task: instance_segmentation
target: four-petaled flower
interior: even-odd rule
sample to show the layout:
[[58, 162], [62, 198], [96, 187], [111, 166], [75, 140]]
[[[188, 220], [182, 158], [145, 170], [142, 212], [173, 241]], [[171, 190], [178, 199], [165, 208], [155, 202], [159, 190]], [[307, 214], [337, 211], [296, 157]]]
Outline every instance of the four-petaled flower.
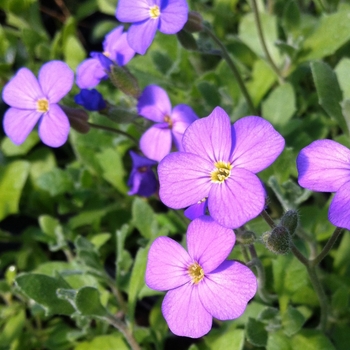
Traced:
[[98, 111], [102, 110], [106, 108], [106, 103], [101, 93], [95, 89], [81, 89], [80, 93], [78, 94], [74, 97], [74, 101], [78, 104], [82, 106], [86, 109], [90, 111]]
[[297, 158], [298, 181], [301, 186], [310, 190], [320, 192], [336, 192], [329, 209], [328, 216], [330, 222], [336, 226], [348, 229], [350, 229], [350, 150], [346, 147], [332, 140], [319, 140], [313, 142], [309, 145], [301, 150]]
[[274, 129], [270, 123], [259, 117], [252, 116], [241, 118], [231, 126], [229, 117], [222, 108], [216, 107], [208, 117], [193, 122], [187, 129], [182, 139], [183, 147], [183, 152], [175, 152], [168, 155], [160, 162], [158, 169], [160, 188], [160, 199], [168, 206], [175, 209], [185, 208], [196, 203], [207, 197], [210, 215], [221, 225], [231, 228], [237, 228], [258, 215], [263, 210], [265, 203], [265, 190], [259, 179], [255, 174], [269, 166], [278, 156], [282, 152], [285, 143], [283, 137]]
[[129, 28], [127, 37], [130, 45], [136, 52], [143, 55], [151, 44], [157, 30], [165, 34], [174, 34], [180, 31], [186, 23], [188, 16], [188, 8], [186, 0], [119, 0], [116, 15], [117, 19], [122, 22], [129, 22], [134, 24]]
[[187, 105], [183, 104], [178, 105], [172, 108], [168, 95], [161, 87], [154, 85], [149, 85], [144, 90], [138, 100], [138, 113], [142, 116], [157, 123], [143, 134], [140, 140], [140, 148], [145, 155], [149, 158], [158, 161], [162, 160], [171, 150], [172, 142], [180, 150], [182, 150], [182, 138], [185, 131], [192, 122], [198, 119], [192, 108]]
[[61, 108], [57, 103], [71, 90], [74, 79], [74, 73], [64, 62], [58, 61], [52, 61], [43, 65], [40, 70], [37, 79], [29, 69], [25, 68], [21, 68], [17, 73], [7, 84], [3, 90], [2, 96], [4, 101], [12, 107], [5, 112], [3, 123], [4, 130], [6, 134], [15, 144], [19, 145], [23, 143], [38, 121], [39, 121], [39, 135], [43, 143], [52, 147], [58, 147], [64, 144], [68, 137], [70, 126], [68, 118]]
[[222, 320], [235, 319], [242, 315], [249, 300], [255, 295], [257, 288], [257, 282], [255, 276], [248, 267], [236, 261], [225, 260], [230, 253], [235, 243], [235, 236], [232, 230], [223, 227], [207, 216], [201, 216], [190, 223], [187, 232], [187, 246], [188, 252], [177, 242], [167, 237], [158, 237], [152, 244], [149, 251], [145, 278], [147, 286], [153, 289], [161, 291], [168, 291], [162, 303], [162, 311], [170, 329], [175, 335], [197, 338], [202, 336], [210, 331], [213, 317]]

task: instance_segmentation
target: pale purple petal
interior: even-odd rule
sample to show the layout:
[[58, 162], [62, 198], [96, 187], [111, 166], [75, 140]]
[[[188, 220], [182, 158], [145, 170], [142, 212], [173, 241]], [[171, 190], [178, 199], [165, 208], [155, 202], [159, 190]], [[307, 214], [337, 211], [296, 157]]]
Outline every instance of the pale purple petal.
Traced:
[[313, 191], [330, 192], [336, 192], [342, 185], [350, 180], [350, 150], [344, 146], [332, 140], [319, 140], [313, 142], [305, 148], [301, 150], [297, 158], [297, 166], [299, 175], [298, 182], [303, 187]]
[[232, 147], [233, 151], [231, 155], [231, 164], [235, 167], [244, 168], [254, 173], [257, 173], [272, 164], [283, 150], [285, 143], [283, 138], [272, 126], [269, 122], [260, 117], [251, 116], [242, 118], [235, 122], [232, 127]]
[[194, 121], [187, 129], [182, 140], [184, 150], [187, 152], [196, 154], [206, 159], [210, 160], [214, 163], [218, 161], [228, 161], [231, 149], [231, 129], [230, 120], [226, 112], [221, 107], [216, 107], [208, 117]]
[[131, 27], [129, 28], [127, 37], [130, 47], [138, 53], [142, 55], [147, 51], [153, 40], [159, 23], [159, 19], [148, 19], [141, 22], [137, 22], [131, 25]]
[[345, 228], [349, 230], [350, 228], [350, 181], [348, 181], [339, 188], [334, 197], [331, 203], [329, 210], [328, 217], [330, 222], [334, 225], [340, 227]]
[[152, 244], [149, 250], [146, 271], [145, 280], [148, 287], [156, 290], [163, 291], [179, 287], [186, 283], [190, 283], [191, 279], [188, 269], [191, 263], [191, 258], [184, 248], [178, 243], [170, 238], [166, 237], [158, 237]]
[[39, 98], [43, 98], [45, 97], [35, 76], [29, 69], [25, 68], [21, 68], [16, 74], [5, 86], [3, 90], [2, 97], [5, 103], [13, 107], [21, 109], [28, 109], [37, 110], [36, 102]]
[[187, 21], [188, 15], [188, 6], [186, 0], [168, 0], [163, 2], [160, 10], [161, 14], [160, 18], [159, 31], [165, 34], [174, 34], [180, 31], [183, 27]]
[[233, 231], [218, 224], [210, 216], [202, 216], [194, 220], [189, 224], [187, 232], [187, 246], [188, 252], [192, 259], [200, 265], [203, 269], [205, 274], [212, 272], [215, 269], [225, 260], [230, 253], [235, 243], [235, 235]]
[[32, 130], [39, 119], [41, 117], [42, 113], [35, 110], [26, 110], [14, 108], [9, 108], [5, 113], [3, 121], [3, 126], [5, 133], [15, 144], [19, 145], [23, 143], [29, 134]]
[[208, 205], [210, 214], [219, 224], [229, 228], [237, 228], [259, 215], [264, 208], [265, 204], [265, 191], [258, 177], [254, 174], [244, 169], [236, 168], [232, 168], [230, 177], [220, 184], [212, 184], [208, 199]]
[[234, 261], [225, 261], [215, 270], [204, 278], [198, 285], [199, 296], [202, 303], [206, 310], [214, 317], [220, 320], [234, 319], [240, 317], [244, 312], [248, 302], [255, 294], [257, 290], [257, 279], [250, 269], [241, 263]]
[[68, 118], [61, 108], [56, 104], [51, 104], [49, 112], [45, 113], [41, 119], [39, 126], [39, 135], [42, 141], [47, 145], [51, 147], [59, 147], [63, 145], [67, 140], [69, 133], [70, 126]]
[[113, 47], [112, 56], [114, 56], [114, 60], [116, 61], [118, 65], [122, 66], [126, 64], [134, 57], [135, 53], [135, 52], [130, 46], [127, 39], [127, 33], [123, 33], [119, 40], [117, 41]]
[[121, 22], [132, 22], [130, 23], [141, 21], [150, 18], [150, 14], [149, 10], [153, 1], [145, 0], [119, 0], [116, 12], [117, 19]]
[[98, 85], [102, 79], [107, 77], [107, 75], [104, 68], [100, 62], [100, 60], [96, 58], [90, 58], [83, 61], [77, 68], [76, 83], [80, 89], [86, 88], [87, 89], [92, 88]]
[[189, 219], [192, 220], [206, 214], [207, 204], [207, 199], [203, 199], [205, 200], [202, 200], [197, 203], [190, 206], [184, 211], [184, 215]]
[[164, 122], [164, 118], [167, 116], [170, 117], [172, 112], [171, 111], [171, 104], [168, 96], [165, 90], [158, 86], [154, 85], [148, 85], [143, 91], [140, 97], [139, 97], [137, 106], [139, 114], [144, 117], [155, 122]]
[[42, 66], [39, 72], [38, 79], [43, 92], [46, 96], [50, 103], [56, 103], [60, 101], [71, 89], [73, 85], [74, 79], [74, 74], [67, 64], [61, 61], [50, 61]]
[[113, 47], [115, 44], [120, 38], [123, 32], [124, 27], [121, 25], [120, 25], [107, 34], [103, 42], [103, 50], [105, 54], [110, 54], [114, 51], [113, 48]]
[[198, 291], [199, 290], [198, 285], [192, 285], [188, 283], [180, 287], [169, 291], [164, 298], [162, 305], [162, 311], [165, 319], [171, 331], [176, 335], [194, 338], [198, 338], [206, 334], [210, 331], [212, 324], [212, 317], [204, 308], [199, 298]]
[[170, 152], [172, 140], [171, 139], [171, 132], [169, 128], [165, 128], [158, 125], [154, 125], [147, 130], [142, 136], [140, 140], [140, 148], [144, 155], [149, 158], [156, 161], [160, 161]]
[[163, 203], [169, 207], [176, 209], [184, 208], [196, 203], [208, 196], [212, 184], [210, 180], [210, 173], [212, 170], [212, 164], [208, 161], [194, 154], [180, 152], [176, 152], [168, 155], [161, 161], [158, 167], [158, 171], [160, 186], [159, 196]]

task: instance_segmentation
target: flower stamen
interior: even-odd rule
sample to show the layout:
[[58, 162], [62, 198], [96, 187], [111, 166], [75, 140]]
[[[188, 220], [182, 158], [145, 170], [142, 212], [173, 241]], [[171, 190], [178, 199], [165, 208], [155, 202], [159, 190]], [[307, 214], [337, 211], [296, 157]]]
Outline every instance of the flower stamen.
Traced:
[[43, 99], [38, 99], [36, 102], [36, 108], [37, 112], [45, 113], [49, 111], [49, 101], [45, 98], [41, 98]]
[[226, 179], [230, 177], [231, 173], [232, 165], [229, 163], [221, 161], [219, 161], [214, 164], [215, 168], [210, 174], [211, 180], [214, 183], [223, 183]]
[[157, 19], [160, 15], [160, 11], [159, 6], [155, 5], [151, 7], [150, 6], [149, 12], [151, 20], [152, 19]]
[[188, 269], [188, 272], [192, 280], [192, 284], [198, 284], [204, 277], [204, 271], [202, 267], [196, 262], [192, 264], [191, 264]]
[[170, 116], [166, 115], [164, 118], [164, 122], [168, 123], [170, 129], [171, 127], [172, 129], [173, 124], [172, 120]]

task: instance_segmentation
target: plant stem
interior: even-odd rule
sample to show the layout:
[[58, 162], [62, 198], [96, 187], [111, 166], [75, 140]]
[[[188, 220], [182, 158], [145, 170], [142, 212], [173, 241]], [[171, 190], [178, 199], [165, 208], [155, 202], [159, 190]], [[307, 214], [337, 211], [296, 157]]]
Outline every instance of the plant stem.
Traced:
[[257, 5], [256, 0], [251, 0], [256, 24], [257, 25], [258, 35], [264, 52], [267, 60], [274, 71], [278, 77], [279, 83], [282, 84], [284, 83], [284, 79], [281, 74], [281, 73], [276, 65], [273, 60], [271, 56], [267, 47], [261, 23], [258, 9]]
[[123, 135], [124, 136], [128, 138], [134, 142], [134, 143], [138, 145], [138, 141], [130, 135], [127, 133], [121, 130], [105, 126], [88, 122], [89, 126], [93, 127], [94, 128], [103, 130], [113, 132], [117, 134]]
[[273, 220], [267, 212], [266, 210], [263, 210], [260, 214], [267, 223], [271, 228], [275, 228], [276, 226], [276, 225]]
[[229, 67], [233, 73], [241, 90], [250, 109], [253, 114], [256, 115], [257, 113], [250, 95], [241, 76], [239, 71], [234, 62], [231, 58], [226, 48], [212, 30], [206, 26], [203, 27], [205, 31], [213, 40], [220, 48], [222, 57], [224, 58]]

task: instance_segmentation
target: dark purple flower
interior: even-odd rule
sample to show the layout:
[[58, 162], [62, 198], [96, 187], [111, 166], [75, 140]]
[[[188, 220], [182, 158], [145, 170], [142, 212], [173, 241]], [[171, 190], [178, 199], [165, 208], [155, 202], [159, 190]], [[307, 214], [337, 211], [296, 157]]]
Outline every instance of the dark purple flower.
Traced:
[[2, 96], [4, 101], [11, 106], [6, 112], [4, 116], [3, 123], [4, 130], [6, 134], [15, 144], [19, 145], [23, 143], [38, 121], [39, 123], [39, 135], [43, 143], [52, 147], [58, 147], [64, 144], [68, 137], [70, 126], [69, 121], [66, 115], [57, 103], [71, 90], [74, 79], [74, 73], [64, 62], [58, 61], [52, 61], [43, 65], [40, 70], [37, 79], [29, 69], [25, 68], [21, 68], [17, 73], [6, 85], [3, 90]]
[[207, 206], [208, 208], [208, 203], [207, 198], [205, 198], [194, 204], [188, 207], [184, 212], [184, 214], [188, 219], [193, 220], [196, 218], [206, 214]]
[[158, 183], [155, 174], [151, 168], [158, 163], [145, 157], [139, 155], [132, 151], [130, 151], [130, 155], [133, 163], [133, 167], [127, 184], [130, 188], [129, 195], [134, 195], [136, 194], [141, 196], [148, 197], [155, 193], [158, 187]]
[[80, 93], [78, 94], [74, 97], [74, 101], [78, 104], [82, 106], [86, 109], [90, 111], [98, 111], [103, 109], [106, 108], [106, 103], [102, 96], [100, 92], [99, 92], [95, 89], [90, 90], [86, 89], [81, 89]]
[[213, 317], [220, 320], [230, 320], [240, 317], [244, 312], [248, 302], [255, 294], [257, 290], [257, 281], [255, 276], [248, 267], [236, 261], [225, 260], [230, 253], [235, 243], [235, 236], [232, 230], [223, 227], [207, 216], [201, 216], [190, 223], [187, 232], [187, 251], [177, 242], [167, 237], [158, 237], [152, 244], [149, 251], [145, 278], [147, 286], [158, 291], [168, 291], [162, 303], [162, 312], [171, 331], [176, 335], [197, 338], [203, 336], [211, 330]]
[[180, 150], [182, 150], [182, 140], [183, 134], [189, 125], [194, 121], [198, 119], [192, 108], [187, 105], [183, 104], [178, 105], [172, 108], [169, 98], [165, 90], [158, 86], [154, 85], [150, 85], [145, 88], [138, 101], [138, 113], [142, 116], [157, 123], [143, 134], [140, 140], [140, 148], [147, 157], [154, 160], [159, 161], [171, 151], [172, 143]]
[[157, 30], [165, 34], [174, 34], [180, 31], [186, 23], [188, 16], [188, 8], [186, 0], [119, 0], [116, 15], [117, 19], [122, 22], [129, 22], [133, 25], [129, 28], [127, 38], [130, 45], [136, 52], [143, 55], [151, 44]]

